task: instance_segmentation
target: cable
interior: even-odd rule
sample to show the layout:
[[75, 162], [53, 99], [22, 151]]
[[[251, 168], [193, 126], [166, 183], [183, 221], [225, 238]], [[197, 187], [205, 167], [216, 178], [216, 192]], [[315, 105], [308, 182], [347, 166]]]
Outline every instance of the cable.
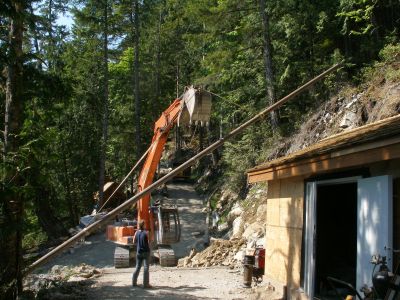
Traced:
[[231, 101], [227, 98], [223, 97], [220, 95], [210, 91], [206, 91], [209, 92], [211, 94], [216, 96], [226, 101], [230, 104], [235, 106], [241, 109], [244, 109], [244, 107], [238, 104]]

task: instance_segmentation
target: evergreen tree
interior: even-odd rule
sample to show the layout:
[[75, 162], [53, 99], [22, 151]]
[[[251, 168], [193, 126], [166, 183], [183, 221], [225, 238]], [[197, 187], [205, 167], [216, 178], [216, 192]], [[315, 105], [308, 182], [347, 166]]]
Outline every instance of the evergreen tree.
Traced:
[[8, 43], [8, 53], [6, 67], [6, 78], [4, 134], [3, 144], [2, 181], [0, 210], [1, 236], [0, 248], [1, 252], [0, 265], [0, 277], [1, 297], [5, 299], [15, 299], [22, 293], [22, 232], [23, 202], [22, 189], [24, 184], [23, 175], [24, 163], [21, 151], [23, 144], [23, 140], [21, 134], [24, 120], [23, 111], [23, 96], [22, 92], [23, 88], [23, 34], [25, 7], [23, 1], [13, 0], [2, 7], [2, 14], [8, 17], [8, 26], [9, 30]]

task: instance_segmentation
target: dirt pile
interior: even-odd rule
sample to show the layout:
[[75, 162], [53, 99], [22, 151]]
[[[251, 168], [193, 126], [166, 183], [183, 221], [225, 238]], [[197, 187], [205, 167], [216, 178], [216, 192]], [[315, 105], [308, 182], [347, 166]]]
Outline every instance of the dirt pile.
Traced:
[[55, 265], [48, 274], [31, 274], [26, 277], [24, 281], [24, 288], [25, 298], [30, 299], [85, 299], [86, 292], [87, 288], [91, 285], [91, 281], [86, 279], [94, 278], [101, 275], [101, 271], [91, 266], [82, 263], [80, 266], [74, 267]]
[[243, 239], [234, 239], [230, 240], [216, 239], [212, 239], [209, 247], [202, 251], [197, 253], [195, 249], [192, 249], [189, 256], [183, 258], [178, 261], [178, 267], [198, 267], [223, 266], [228, 266], [232, 268], [238, 265], [241, 265], [241, 261], [242, 257], [238, 257], [237, 253], [246, 245], [246, 241]]

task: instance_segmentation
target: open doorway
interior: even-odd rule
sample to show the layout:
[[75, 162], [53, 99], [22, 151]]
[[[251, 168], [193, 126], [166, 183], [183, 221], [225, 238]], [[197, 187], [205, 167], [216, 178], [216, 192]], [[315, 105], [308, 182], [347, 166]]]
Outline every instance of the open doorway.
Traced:
[[328, 276], [334, 277], [350, 283], [354, 286], [356, 285], [357, 249], [357, 182], [346, 183], [326, 184], [317, 185], [316, 203], [315, 246], [315, 272], [314, 295], [322, 295], [327, 292], [328, 288], [326, 278]]
[[393, 181], [392, 177], [388, 175], [382, 175], [373, 177], [363, 178], [352, 177], [335, 179], [323, 181], [311, 181], [306, 183], [304, 230], [304, 243], [303, 254], [304, 260], [303, 276], [304, 280], [303, 284], [304, 292], [311, 298], [322, 295], [326, 287], [326, 277], [330, 276], [352, 284], [358, 292], [365, 285], [372, 286], [371, 276], [374, 266], [370, 263], [372, 255], [380, 254], [387, 257], [387, 264], [390, 270], [392, 266], [392, 253], [387, 249], [392, 249], [393, 227], [393, 209], [392, 205], [393, 197], [392, 189]]

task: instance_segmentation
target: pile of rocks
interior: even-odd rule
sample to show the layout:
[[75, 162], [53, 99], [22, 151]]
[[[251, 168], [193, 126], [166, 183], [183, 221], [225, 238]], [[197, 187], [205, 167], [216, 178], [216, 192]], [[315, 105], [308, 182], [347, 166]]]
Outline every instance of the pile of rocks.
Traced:
[[195, 249], [192, 249], [189, 256], [183, 258], [178, 261], [178, 267], [198, 267], [223, 266], [228, 266], [232, 268], [236, 266], [241, 265], [242, 261], [242, 255], [237, 255], [246, 244], [246, 241], [243, 239], [234, 239], [230, 240], [218, 239], [211, 239], [210, 246], [203, 251], [197, 253]]
[[98, 276], [102, 273], [94, 267], [83, 263], [78, 266], [75, 267], [63, 266], [56, 265], [52, 267], [51, 271], [51, 275], [52, 274], [57, 277], [61, 280], [72, 281], [76, 280], [80, 278], [90, 278], [94, 276]]
[[55, 265], [47, 274], [30, 274], [25, 278], [24, 283], [25, 298], [30, 299], [30, 298], [35, 299], [37, 298], [42, 299], [85, 299], [85, 289], [92, 283], [86, 280], [87, 279], [100, 276], [101, 272], [92, 266], [81, 264], [81, 265], [74, 267]]

